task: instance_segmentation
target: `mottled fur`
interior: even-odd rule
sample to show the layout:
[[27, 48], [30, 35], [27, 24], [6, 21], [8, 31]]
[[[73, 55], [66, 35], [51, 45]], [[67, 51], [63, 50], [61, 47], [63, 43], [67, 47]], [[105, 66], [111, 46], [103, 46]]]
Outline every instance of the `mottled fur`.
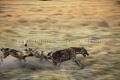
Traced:
[[47, 54], [48, 56], [48, 53], [44, 51], [40, 51], [31, 49], [30, 51], [29, 49], [30, 53], [28, 56], [33, 56], [37, 58], [40, 58], [40, 61], [43, 61], [43, 59], [47, 60], [48, 59]]
[[49, 58], [51, 58], [54, 64], [55, 65], [59, 64], [59, 65], [63, 62], [68, 60], [72, 60], [73, 61], [79, 66], [82, 68], [84, 68], [84, 67], [80, 60], [76, 59], [76, 55], [78, 54], [82, 54], [85, 58], [87, 54], [88, 55], [90, 55], [86, 52], [88, 51], [83, 47], [78, 48], [80, 47], [71, 47], [66, 49], [55, 51], [56, 52], [52, 52], [48, 54]]
[[1, 51], [3, 52], [4, 58], [5, 58], [10, 55], [20, 60], [22, 59], [25, 60], [25, 59], [28, 55], [27, 51], [19, 51], [14, 49], [6, 48], [2, 48]]

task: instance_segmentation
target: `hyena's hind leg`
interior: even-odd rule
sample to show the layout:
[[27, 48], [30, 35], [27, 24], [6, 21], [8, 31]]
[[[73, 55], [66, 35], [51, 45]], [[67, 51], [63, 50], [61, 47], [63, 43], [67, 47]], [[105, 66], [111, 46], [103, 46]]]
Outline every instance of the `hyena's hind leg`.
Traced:
[[84, 67], [83, 63], [81, 63], [81, 61], [76, 59], [74, 62], [82, 69], [84, 69], [85, 65]]

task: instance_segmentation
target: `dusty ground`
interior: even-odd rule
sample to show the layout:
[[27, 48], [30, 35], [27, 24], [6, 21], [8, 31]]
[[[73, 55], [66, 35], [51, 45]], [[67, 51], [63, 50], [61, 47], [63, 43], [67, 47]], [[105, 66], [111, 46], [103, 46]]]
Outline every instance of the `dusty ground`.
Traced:
[[0, 63], [0, 80], [120, 80], [120, 58], [120, 21], [120, 1], [118, 0], [62, 0], [52, 0], [48, 1], [34, 0], [19, 0], [21, 1], [13, 0], [0, 0], [0, 47], [10, 47], [20, 49], [18, 48], [23, 48], [23, 40], [27, 40], [30, 47], [32, 47], [48, 51], [71, 47], [72, 46], [84, 46], [89, 52], [90, 56], [85, 58], [78, 56], [83, 62], [86, 66], [85, 69], [81, 70], [73, 63], [70, 61], [63, 63], [60, 69], [54, 69], [54, 66], [51, 65], [51, 63], [45, 64], [40, 62], [35, 58], [28, 58], [26, 63], [20, 63], [13, 58], [9, 56], [3, 63]]

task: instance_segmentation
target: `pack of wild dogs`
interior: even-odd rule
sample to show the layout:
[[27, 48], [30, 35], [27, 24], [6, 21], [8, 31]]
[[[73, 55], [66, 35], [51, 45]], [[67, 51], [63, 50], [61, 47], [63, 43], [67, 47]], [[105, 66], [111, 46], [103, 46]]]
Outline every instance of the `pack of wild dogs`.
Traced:
[[[52, 63], [56, 66], [60, 66], [62, 62], [70, 60], [76, 63], [76, 65], [77, 65], [82, 69], [84, 69], [85, 66], [81, 63], [80, 59], [78, 59], [77, 60], [76, 55], [80, 54], [84, 56], [82, 57], [85, 57], [89, 55], [87, 51], [84, 47], [72, 47], [64, 49], [53, 51], [49, 52], [38, 50], [31, 48], [26, 47], [23, 51], [22, 49], [22, 51], [9, 48], [2, 48], [0, 49], [3, 55], [3, 57], [1, 57], [1, 61], [3, 62], [3, 59], [8, 58], [6, 57], [10, 55], [20, 60], [22, 60], [26, 61], [26, 57], [35, 57], [40, 59], [40, 61], [46, 61], [44, 60], [48, 61], [52, 61]], [[27, 46], [26, 44], [25, 46]]]

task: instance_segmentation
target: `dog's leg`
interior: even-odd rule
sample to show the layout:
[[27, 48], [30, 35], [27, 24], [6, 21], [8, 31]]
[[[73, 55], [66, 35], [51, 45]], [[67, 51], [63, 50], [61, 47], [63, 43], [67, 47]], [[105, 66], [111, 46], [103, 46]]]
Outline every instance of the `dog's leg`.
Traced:
[[1, 62], [3, 62], [3, 59], [1, 57]]
[[84, 69], [84, 65], [80, 62], [82, 61], [76, 59], [74, 62], [82, 69]]
[[28, 56], [23, 56], [24, 63], [25, 61], [26, 63], [26, 59], [24, 59]]
[[42, 55], [41, 54], [40, 61], [42, 62], [44, 60], [44, 56]]
[[76, 59], [76, 55], [74, 50], [71, 54], [71, 57], [74, 62]]
[[61, 58], [58, 64], [58, 67], [62, 66], [61, 65]]
[[79, 63], [81, 67], [81, 69], [84, 69], [85, 66], [84, 65], [80, 60], [77, 60]]
[[1, 62], [3, 62], [3, 60], [2, 56], [0, 56]]
[[22, 59], [24, 60], [25, 63], [26, 61], [26, 59]]
[[57, 66], [58, 63], [57, 62], [53, 62], [53, 65], [56, 66]]

